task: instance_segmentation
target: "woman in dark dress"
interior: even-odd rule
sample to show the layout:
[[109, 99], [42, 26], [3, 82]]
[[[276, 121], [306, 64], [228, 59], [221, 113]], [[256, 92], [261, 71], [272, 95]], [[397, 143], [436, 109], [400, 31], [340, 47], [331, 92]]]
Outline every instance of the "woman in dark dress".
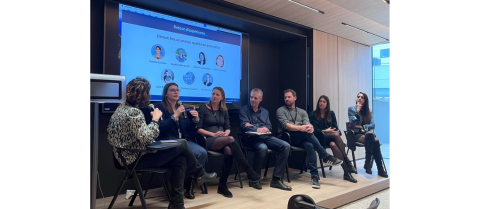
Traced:
[[259, 175], [250, 167], [239, 146], [233, 137], [229, 136], [230, 132], [230, 124], [228, 112], [225, 102], [225, 91], [220, 87], [214, 87], [213, 89], [211, 98], [208, 104], [200, 106], [198, 111], [199, 121], [197, 124], [197, 133], [207, 137], [206, 144], [208, 150], [217, 151], [223, 151], [224, 155], [224, 163], [219, 180], [219, 185], [217, 193], [221, 194], [226, 197], [234, 197], [228, 189], [226, 185], [227, 179], [229, 175], [231, 167], [233, 163], [234, 158], [240, 166], [246, 171], [248, 179], [254, 182], [257, 182], [264, 178]]
[[[341, 165], [344, 171], [344, 179], [351, 182], [355, 183], [358, 181], [350, 174], [356, 172], [356, 170], [349, 159], [345, 151], [345, 145], [341, 138], [341, 133], [338, 128], [335, 112], [330, 110], [330, 104], [329, 99], [326, 95], [321, 95], [318, 100], [316, 110], [311, 112], [309, 115], [309, 119], [314, 128], [314, 133], [317, 137], [317, 139], [322, 138], [319, 136], [323, 132], [325, 141], [330, 147], [335, 157], [339, 159], [344, 159], [344, 163]], [[323, 143], [322, 146], [326, 146]]]

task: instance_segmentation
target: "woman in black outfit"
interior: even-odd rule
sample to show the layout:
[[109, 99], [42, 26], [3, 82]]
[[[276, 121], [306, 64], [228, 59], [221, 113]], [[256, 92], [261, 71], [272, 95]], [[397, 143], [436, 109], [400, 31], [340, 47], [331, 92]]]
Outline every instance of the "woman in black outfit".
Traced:
[[233, 137], [229, 136], [230, 132], [230, 124], [228, 112], [225, 103], [225, 95], [224, 90], [220, 87], [214, 87], [213, 89], [211, 98], [208, 104], [200, 106], [198, 112], [199, 118], [199, 122], [197, 123], [198, 133], [207, 137], [206, 142], [207, 150], [218, 151], [223, 150], [224, 154], [224, 164], [222, 169], [222, 173], [219, 179], [219, 184], [217, 192], [218, 193], [230, 198], [234, 196], [232, 194], [228, 189], [226, 185], [227, 179], [229, 175], [231, 167], [233, 163], [234, 158], [240, 166], [246, 171], [248, 179], [254, 182], [257, 182], [264, 178], [259, 175], [250, 167], [239, 146]]

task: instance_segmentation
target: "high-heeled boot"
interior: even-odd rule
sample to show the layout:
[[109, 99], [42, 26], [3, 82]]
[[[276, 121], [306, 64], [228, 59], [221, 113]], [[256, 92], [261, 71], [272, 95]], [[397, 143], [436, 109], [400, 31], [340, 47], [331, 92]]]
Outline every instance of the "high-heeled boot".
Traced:
[[195, 196], [193, 191], [194, 189], [194, 180], [192, 178], [188, 178], [186, 183], [185, 184], [185, 188], [186, 186], [184, 196], [189, 199], [195, 199]]
[[355, 167], [353, 166], [352, 161], [351, 162], [347, 156], [345, 159], [344, 157], [344, 163], [342, 163], [347, 165], [350, 172], [351, 173], [357, 173], [357, 171]]
[[366, 134], [365, 137], [365, 150], [366, 154], [364, 168], [368, 174], [372, 174], [372, 170], [371, 170], [373, 163], [373, 153], [375, 138], [374, 134]]
[[217, 193], [221, 194], [226, 197], [230, 198], [234, 196], [233, 195], [228, 189], [226, 184], [233, 162], [233, 156], [231, 155], [224, 155], [224, 161], [222, 169], [222, 172], [219, 179], [219, 185], [217, 191]]
[[341, 165], [344, 171], [344, 177], [343, 175], [344, 180], [351, 181], [349, 182], [357, 183], [357, 180], [352, 176], [348, 167], [346, 164], [347, 163], [342, 163]]
[[253, 182], [257, 182], [263, 179], [263, 177], [257, 174], [248, 163], [248, 162], [245, 158], [240, 148], [236, 142], [234, 142], [226, 146], [229, 146], [232, 152], [233, 157], [240, 166], [246, 171], [248, 179]]
[[380, 145], [379, 141], [375, 141], [374, 145], [373, 156], [375, 160], [376, 166], [377, 164], [378, 175], [383, 177], [388, 178], [388, 176], [385, 166], [384, 168], [384, 163], [382, 153], [381, 155]]

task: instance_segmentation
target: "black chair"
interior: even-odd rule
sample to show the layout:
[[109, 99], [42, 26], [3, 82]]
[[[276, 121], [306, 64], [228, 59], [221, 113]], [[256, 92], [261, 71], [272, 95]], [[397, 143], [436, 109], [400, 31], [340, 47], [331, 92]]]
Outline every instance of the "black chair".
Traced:
[[[355, 137], [355, 133], [349, 126], [349, 122], [346, 122], [346, 131], [344, 131], [345, 135], [347, 139], [347, 148], [348, 146], [347, 152], [347, 156], [350, 149], [351, 151], [352, 149], [352, 156], [355, 169], [358, 171], [356, 164], [356, 161], [354, 152], [355, 152], [357, 147], [365, 147], [365, 145], [363, 143], [359, 142], [356, 141]], [[382, 145], [380, 142], [380, 146]], [[384, 164], [384, 168], [386, 168]], [[358, 174], [358, 172], [355, 173]]]
[[[245, 141], [251, 136], [244, 133], [242, 134], [239, 133], [238, 136], [242, 150], [244, 151], [245, 158], [248, 160], [248, 152], [254, 152], [256, 151], [246, 145], [245, 147]], [[267, 157], [265, 161], [265, 166], [264, 177], [268, 176], [267, 175], [270, 155], [272, 153], [274, 153], [271, 149], [267, 149]], [[286, 166], [287, 181], [290, 183], [289, 171], [288, 160]], [[242, 140], [242, 138], [244, 139], [246, 140]], [[237, 176], [236, 174], [235, 178]]]
[[[157, 151], [145, 150], [131, 149], [127, 149], [117, 148], [118, 155], [121, 159], [123, 165], [122, 167], [115, 157], [113, 157], [114, 165], [116, 169], [120, 171], [125, 172], [125, 176], [117, 190], [108, 208], [111, 209], [125, 183], [133, 178], [136, 188], [136, 190], [130, 202], [129, 201], [129, 206], [132, 206], [135, 200], [137, 195], [139, 194], [143, 209], [147, 209], [148, 208], [145, 201], [145, 197], [148, 191], [148, 187], [144, 194], [142, 190], [141, 184], [138, 178], [138, 174], [142, 174], [151, 173], [150, 183], [156, 173], [160, 174], [160, 179], [162, 186], [165, 190], [167, 197], [169, 201], [171, 200], [170, 191], [169, 193], [171, 187], [168, 180], [166, 180], [166, 174], [171, 170], [163, 167], [156, 168], [134, 169], [141, 158], [140, 156], [133, 164], [133, 168], [131, 169], [127, 166], [125, 158], [121, 154], [122, 151], [128, 151], [138, 153], [154, 153]], [[143, 174], [142, 177], [143, 180]]]
[[[307, 169], [307, 157], [306, 150], [300, 147], [292, 146], [290, 133], [286, 131], [285, 131], [277, 137], [287, 142], [290, 146], [290, 157], [292, 152], [304, 152], [305, 154], [305, 158], [303, 163], [303, 167], [300, 170], [300, 174], [301, 174], [305, 171], [306, 173]], [[323, 162], [320, 158], [320, 169], [321, 167], [323, 177], [326, 178], [326, 175], [324, 169]], [[288, 173], [287, 171], [287, 178], [289, 178]], [[318, 170], [318, 167], [317, 168]]]
[[[220, 152], [208, 150], [206, 146], [206, 138], [208, 138], [204, 136], [199, 134], [196, 134], [195, 139], [197, 144], [201, 145], [205, 150], [207, 150], [208, 155], [206, 163], [208, 163], [208, 157], [212, 156], [213, 157], [224, 156], [224, 154]], [[235, 163], [237, 170], [236, 176], [238, 175], [239, 178], [240, 188], [243, 188], [243, 184], [241, 178], [241, 177], [239, 174], [239, 167], [238, 163], [235, 162]], [[198, 139], [199, 137], [202, 141], [203, 142], [199, 143]], [[205, 187], [205, 192], [206, 190], [206, 185]], [[236, 143], [235, 141], [234, 143]]]

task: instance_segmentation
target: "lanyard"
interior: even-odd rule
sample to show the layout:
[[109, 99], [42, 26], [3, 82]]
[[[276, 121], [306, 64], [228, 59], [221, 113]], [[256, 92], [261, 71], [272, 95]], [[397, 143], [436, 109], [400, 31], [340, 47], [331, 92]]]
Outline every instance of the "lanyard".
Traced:
[[297, 107], [295, 107], [295, 111], [296, 115], [295, 113], [295, 118], [293, 118], [293, 117], [290, 112], [289, 108], [286, 106], [284, 107], [286, 107], [288, 112], [292, 119], [294, 119], [293, 121], [294, 125], [295, 124], [298, 113], [297, 112]]

